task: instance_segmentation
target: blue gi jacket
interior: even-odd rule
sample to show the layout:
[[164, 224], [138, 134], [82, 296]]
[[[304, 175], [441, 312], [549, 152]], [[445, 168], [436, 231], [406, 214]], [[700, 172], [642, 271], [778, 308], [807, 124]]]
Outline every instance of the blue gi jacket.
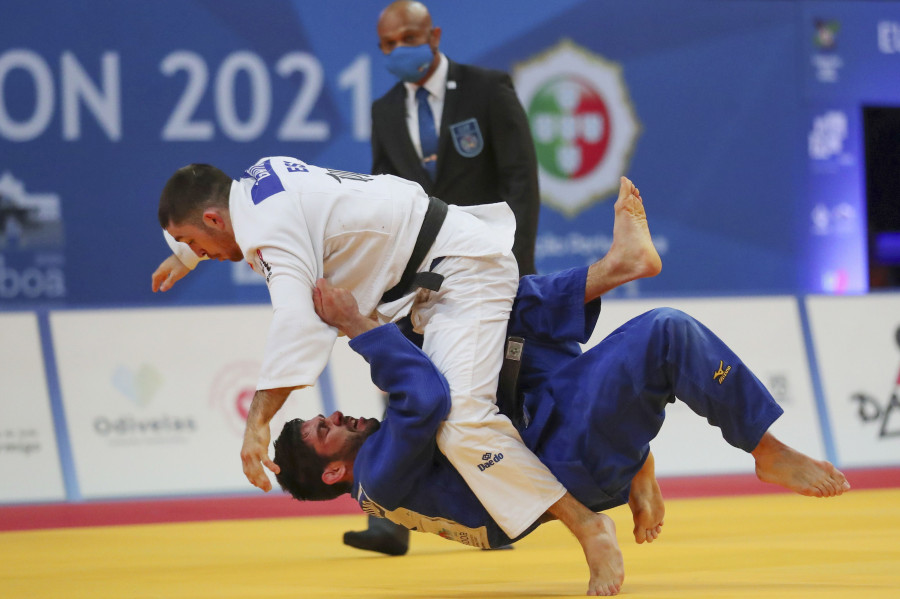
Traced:
[[[507, 334], [526, 338], [519, 380], [524, 397], [525, 423], [519, 430], [523, 440], [574, 497], [596, 512], [627, 503], [631, 480], [646, 460], [650, 443], [663, 424], [665, 407], [677, 397], [719, 429], [727, 442], [749, 453], [783, 410], [745, 364], [710, 330], [683, 312], [666, 308], [653, 310], [631, 320], [583, 354], [579, 344], [588, 340], [599, 316], [600, 301], [583, 304], [587, 268], [521, 279]], [[393, 325], [384, 325], [354, 339], [350, 345], [370, 363], [374, 383], [391, 395], [383, 425], [362, 445], [354, 464], [353, 495], [367, 513], [387, 518], [410, 529], [434, 533], [477, 547], [498, 546], [511, 542], [485, 510], [457, 472], [436, 447], [435, 434], [450, 408], [447, 384], [428, 358]], [[518, 538], [536, 529], [536, 523]]]
[[[435, 533], [469, 545], [485, 547], [507, 544], [511, 541], [489, 515], [458, 473], [437, 448], [434, 436], [449, 410], [449, 390], [442, 376], [423, 352], [403, 336], [394, 325], [384, 325], [353, 339], [349, 345], [369, 362], [374, 384], [389, 393], [388, 407], [380, 429], [363, 444], [354, 463], [353, 495], [368, 514], [388, 518], [411, 529]], [[547, 425], [553, 413], [553, 400], [540, 390], [560, 366], [581, 354], [580, 343], [588, 340], [599, 315], [599, 300], [587, 306], [583, 302], [587, 268], [578, 268], [549, 276], [523, 277], [507, 333], [527, 338], [520, 379], [520, 387], [526, 394], [526, 408], [530, 413], [530, 425], [520, 432], [531, 451], [550, 445]], [[573, 476], [580, 477], [587, 474], [567, 462], [558, 465], [561, 472], [554, 472], [564, 486], [585, 486], [588, 481], [566, 480]], [[536, 523], [522, 537], [536, 528]]]

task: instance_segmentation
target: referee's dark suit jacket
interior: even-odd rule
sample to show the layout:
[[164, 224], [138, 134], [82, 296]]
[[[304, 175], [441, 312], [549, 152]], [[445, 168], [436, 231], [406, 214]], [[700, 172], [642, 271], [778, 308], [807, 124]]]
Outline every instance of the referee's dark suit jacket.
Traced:
[[400, 82], [372, 104], [372, 174], [391, 174], [420, 183], [427, 193], [451, 204], [463, 206], [507, 202], [515, 213], [517, 227], [514, 248], [521, 275], [535, 273], [534, 250], [540, 206], [536, 157], [527, 117], [517, 97], [510, 77], [504, 72], [450, 62], [440, 130], [436, 177], [433, 183], [421, 163], [410, 138], [406, 122], [406, 89]]

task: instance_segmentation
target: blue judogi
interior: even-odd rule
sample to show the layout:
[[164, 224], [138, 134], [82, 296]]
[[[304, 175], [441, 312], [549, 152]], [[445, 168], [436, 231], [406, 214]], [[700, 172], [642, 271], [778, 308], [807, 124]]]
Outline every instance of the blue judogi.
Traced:
[[[600, 301], [583, 304], [586, 267], [545, 276], [523, 277], [507, 333], [526, 338], [520, 382], [525, 397], [526, 425], [520, 432], [526, 444], [577, 499], [596, 512], [626, 503], [632, 477], [639, 471], [662, 424], [665, 406], [677, 397], [722, 430], [724, 439], [749, 453], [782, 411], [770, 394], [740, 359], [706, 327], [682, 312], [668, 308], [653, 310], [624, 324], [595, 347], [582, 354], [579, 343], [587, 342], [599, 315]], [[457, 472], [436, 448], [434, 436], [450, 405], [446, 382], [427, 357], [392, 325], [384, 325], [354, 339], [350, 345], [370, 363], [374, 383], [391, 395], [382, 427], [363, 444], [354, 463], [353, 495], [367, 513], [387, 518], [414, 530], [432, 532], [476, 547], [497, 546], [511, 542], [480, 504]], [[485, 470], [504, 456], [485, 454]], [[521, 537], [536, 529], [536, 522]]]

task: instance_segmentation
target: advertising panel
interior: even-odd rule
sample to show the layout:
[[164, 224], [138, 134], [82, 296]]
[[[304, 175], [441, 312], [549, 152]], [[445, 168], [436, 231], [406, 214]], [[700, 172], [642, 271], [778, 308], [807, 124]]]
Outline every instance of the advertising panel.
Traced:
[[[247, 307], [165, 310], [62, 311], [51, 314], [63, 403], [70, 434], [74, 462], [83, 497], [88, 498], [250, 490], [242, 472], [239, 456], [247, 411], [254, 392], [271, 313], [266, 307]], [[271, 427], [276, 436], [286, 418], [320, 413], [322, 409], [318, 386], [295, 392], [273, 421]]]
[[[629, 319], [653, 308], [665, 306], [680, 309], [703, 323], [724, 341], [751, 369], [769, 390], [785, 412], [772, 427], [773, 434], [802, 452], [821, 459], [825, 454], [796, 299], [792, 297], [761, 297], [757, 298], [711, 299], [664, 298], [653, 300], [623, 300], [605, 301], [597, 328], [587, 346], [592, 346]], [[727, 445], [719, 431], [693, 412], [682, 402], [677, 401], [666, 409], [666, 419], [660, 434], [651, 444], [658, 475], [692, 475], [754, 471], [753, 459], [742, 451]], [[710, 378], [723, 367], [718, 358], [710, 356]]]
[[52, 418], [37, 318], [31, 313], [2, 313], [0, 317], [0, 419], [0, 492], [0, 503], [7, 503], [62, 500], [65, 494], [54, 427]]
[[900, 465], [900, 294], [886, 294], [854, 297], [812, 296], [806, 299], [820, 378], [834, 430], [834, 438], [839, 461], [844, 466], [867, 466]]

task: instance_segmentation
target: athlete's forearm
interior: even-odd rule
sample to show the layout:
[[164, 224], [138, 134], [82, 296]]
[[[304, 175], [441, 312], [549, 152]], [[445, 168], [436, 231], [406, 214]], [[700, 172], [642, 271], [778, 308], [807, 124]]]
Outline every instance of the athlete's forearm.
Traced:
[[251, 402], [247, 418], [247, 426], [257, 426], [268, 425], [274, 416], [281, 408], [292, 391], [302, 387], [287, 387], [281, 388], [261, 390], [257, 390]]

